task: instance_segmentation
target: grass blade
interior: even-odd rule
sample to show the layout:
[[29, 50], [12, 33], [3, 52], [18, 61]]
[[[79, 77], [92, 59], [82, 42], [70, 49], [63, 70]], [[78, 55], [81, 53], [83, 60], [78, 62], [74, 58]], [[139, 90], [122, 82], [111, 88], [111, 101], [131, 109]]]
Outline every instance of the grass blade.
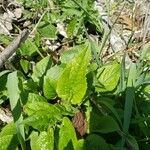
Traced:
[[[126, 136], [128, 133], [129, 128], [130, 124], [131, 118], [132, 113], [133, 103], [135, 99], [135, 88], [134, 88], [136, 76], [136, 64], [132, 63], [129, 71], [128, 80], [126, 91], [125, 101], [124, 114], [123, 128], [123, 132], [124, 132]], [[125, 143], [125, 139], [126, 139], [124, 135], [122, 141], [122, 145], [123, 147]]]

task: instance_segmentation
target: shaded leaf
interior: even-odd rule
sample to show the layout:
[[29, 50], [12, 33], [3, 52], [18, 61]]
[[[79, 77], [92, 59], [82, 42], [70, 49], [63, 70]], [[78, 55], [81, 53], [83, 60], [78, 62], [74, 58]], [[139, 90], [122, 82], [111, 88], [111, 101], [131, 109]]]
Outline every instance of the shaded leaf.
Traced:
[[103, 138], [95, 134], [92, 134], [88, 136], [85, 141], [84, 148], [86, 150], [109, 150], [108, 144], [107, 144]]
[[119, 130], [119, 126], [115, 120], [110, 116], [101, 116], [95, 113], [92, 113], [90, 117], [90, 125], [89, 123], [90, 128], [90, 132], [94, 132], [107, 133], [117, 131]]

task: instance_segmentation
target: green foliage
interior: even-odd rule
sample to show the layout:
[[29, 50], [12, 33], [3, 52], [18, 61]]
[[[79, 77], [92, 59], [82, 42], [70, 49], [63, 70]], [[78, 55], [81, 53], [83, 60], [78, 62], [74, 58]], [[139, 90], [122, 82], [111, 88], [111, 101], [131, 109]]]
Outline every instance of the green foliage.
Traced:
[[44, 78], [44, 82], [43, 87], [44, 96], [49, 99], [55, 98], [57, 95], [56, 91], [57, 83], [60, 77], [63, 72], [64, 66], [62, 65], [60, 66], [55, 66], [51, 68], [47, 71], [47, 73]]
[[81, 51], [79, 55], [72, 60], [71, 62], [66, 65], [66, 68], [65, 68], [63, 73], [58, 81], [57, 90], [58, 96], [62, 98], [63, 101], [69, 101], [73, 104], [77, 104], [81, 103], [82, 100], [86, 92], [87, 86], [86, 79], [87, 67], [89, 63], [90, 59], [90, 51], [89, 46], [85, 46], [85, 48]]
[[68, 150], [72, 150], [76, 149], [77, 139], [75, 131], [72, 124], [69, 119], [64, 117], [63, 121], [60, 128], [59, 135], [58, 150], [62, 150], [66, 149]]
[[17, 130], [15, 126], [15, 124], [11, 123], [7, 125], [2, 129], [2, 130], [0, 134], [0, 140], [1, 150], [10, 150], [16, 148], [18, 144], [17, 134]]
[[98, 69], [97, 73], [96, 78], [97, 79], [95, 85], [97, 93], [98, 92], [106, 92], [114, 90], [118, 83], [120, 74], [120, 66], [119, 64], [114, 62], [114, 63], [106, 65], [107, 66], [104, 66], [99, 69]]
[[38, 62], [33, 70], [32, 78], [34, 81], [35, 82], [39, 83], [43, 81], [41, 80], [44, 75], [45, 75], [47, 71], [51, 66], [52, 62], [49, 56], [48, 56], [44, 58], [39, 62]]
[[101, 150], [99, 149], [104, 150], [109, 150], [108, 144], [107, 144], [103, 138], [95, 134], [92, 134], [90, 135], [86, 138], [85, 143], [84, 149], [87, 150]]
[[[29, 116], [28, 118], [23, 121], [23, 123], [33, 127], [34, 128], [39, 129], [37, 130], [43, 131], [49, 127], [47, 126], [53, 126], [57, 121], [61, 120], [62, 114], [62, 112], [60, 108], [54, 105], [46, 103], [47, 102], [30, 102], [26, 104], [24, 108], [25, 110], [25, 114], [26, 112]], [[42, 122], [41, 120], [42, 118]]]
[[32, 132], [31, 137], [31, 144], [30, 142], [31, 146], [31, 149], [34, 150], [43, 150], [41, 149], [48, 150], [53, 150], [54, 148], [54, 132], [52, 128], [49, 128], [47, 132], [45, 131], [41, 132], [39, 136], [37, 132]]
[[[5, 150], [21, 149], [42, 150], [124, 150], [128, 149], [135, 150], [143, 149], [144, 150], [149, 149], [150, 145], [149, 139], [150, 137], [150, 98], [149, 43], [144, 47], [139, 58], [127, 68], [125, 53], [121, 62], [111, 59], [105, 63], [102, 59], [102, 50], [105, 45], [109, 35], [106, 30], [103, 34], [103, 26], [101, 22], [101, 18], [94, 9], [94, 0], [55, 0], [51, 1], [47, 0], [19, 0], [23, 5], [25, 9], [23, 13], [23, 19], [36, 23], [32, 30], [30, 37], [17, 51], [17, 56], [20, 56], [18, 66], [14, 66], [14, 70], [5, 70], [0, 72], [0, 107], [10, 107], [13, 118], [13, 122], [6, 124], [4, 123], [0, 124], [0, 149]], [[12, 40], [1, 35], [0, 41], [5, 46]], [[62, 23], [67, 36], [63, 36], [58, 28], [58, 23]], [[97, 36], [100, 42], [92, 41]]]
[[38, 48], [35, 44], [31, 39], [28, 39], [25, 43], [21, 45], [20, 50], [21, 55], [24, 55], [27, 56], [25, 55], [29, 56], [33, 56], [38, 50]]
[[19, 140], [23, 150], [24, 148], [25, 150], [25, 145], [24, 140], [25, 138], [24, 127], [21, 123], [23, 119], [23, 117], [21, 113], [21, 108], [20, 95], [19, 82], [20, 78], [19, 80], [19, 75], [16, 70], [15, 72], [9, 74], [8, 76], [7, 85], [8, 95], [9, 99], [12, 112], [15, 125], [16, 125], [17, 131], [17, 135]]

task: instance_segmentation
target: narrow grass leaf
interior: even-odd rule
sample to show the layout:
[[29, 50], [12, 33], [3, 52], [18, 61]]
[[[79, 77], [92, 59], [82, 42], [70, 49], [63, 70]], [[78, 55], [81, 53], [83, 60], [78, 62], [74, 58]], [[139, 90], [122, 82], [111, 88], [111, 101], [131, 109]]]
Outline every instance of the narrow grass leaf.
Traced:
[[[132, 63], [129, 71], [128, 78], [127, 86], [126, 91], [125, 101], [124, 114], [123, 129], [123, 131], [126, 135], [128, 132], [129, 128], [131, 119], [133, 104], [135, 97], [135, 88], [134, 88], [136, 76], [136, 64]], [[123, 146], [125, 142], [125, 137], [123, 137], [122, 142]]]

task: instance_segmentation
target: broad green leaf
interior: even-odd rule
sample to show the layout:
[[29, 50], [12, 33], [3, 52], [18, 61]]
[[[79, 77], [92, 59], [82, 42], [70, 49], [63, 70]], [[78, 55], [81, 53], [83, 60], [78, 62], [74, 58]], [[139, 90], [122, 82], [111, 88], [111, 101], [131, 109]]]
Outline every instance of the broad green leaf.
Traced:
[[109, 146], [108, 145], [102, 137], [95, 134], [92, 134], [88, 136], [85, 141], [84, 148], [86, 150], [109, 150]]
[[61, 114], [61, 112], [59, 108], [58, 106], [57, 108], [57, 105], [50, 104], [46, 102], [39, 101], [35, 102], [37, 101], [35, 101], [27, 103], [24, 107], [25, 110], [24, 111], [29, 115], [34, 114], [36, 112], [41, 110], [46, 111], [50, 113], [53, 113], [53, 115], [57, 115], [56, 116]]
[[11, 149], [9, 150], [14, 149], [16, 148], [18, 143], [17, 143], [16, 139], [17, 141], [17, 135], [5, 135], [7, 136], [0, 137], [0, 142], [1, 148], [0, 149], [3, 150], [8, 150]]
[[17, 130], [15, 124], [11, 123], [9, 124], [8, 124], [4, 127], [0, 133], [0, 149], [2, 150], [15, 149], [17, 147], [18, 143], [17, 134]]
[[35, 82], [40, 82], [41, 81], [43, 76], [45, 75], [47, 71], [51, 66], [52, 62], [50, 58], [50, 56], [48, 56], [46, 57], [36, 64], [35, 68], [33, 70], [32, 78], [34, 81]]
[[75, 57], [72, 61], [67, 64], [65, 69], [64, 70], [63, 74], [61, 76], [58, 81], [57, 88], [57, 90], [56, 90], [59, 97], [62, 98], [63, 101], [71, 101], [72, 104], [77, 104], [81, 103], [82, 100], [86, 92], [87, 86], [86, 77], [87, 67], [89, 63], [90, 59], [90, 51], [89, 46], [84, 46], [86, 47], [82, 50], [81, 51], [78, 56]]
[[83, 139], [79, 139], [81, 140], [78, 140], [76, 148], [76, 150], [84, 150], [83, 147], [84, 149], [84, 144], [85, 140]]
[[78, 19], [77, 18], [73, 18], [75, 19], [72, 19], [69, 23], [67, 27], [67, 35], [70, 37], [74, 37], [72, 36], [76, 35], [77, 31], [76, 28], [78, 23]]
[[44, 97], [34, 93], [29, 93], [28, 98], [28, 103], [37, 102], [46, 102], [47, 101]]
[[99, 114], [95, 113], [91, 113], [89, 126], [90, 132], [94, 132], [107, 133], [117, 131], [120, 129], [119, 126], [115, 120], [110, 116], [100, 116]]
[[40, 133], [39, 137], [36, 132], [33, 132], [31, 135], [31, 149], [34, 150], [54, 150], [54, 132], [52, 128], [51, 128], [46, 132], [47, 131], [40, 132]]
[[56, 115], [58, 116], [53, 116], [53, 112], [51, 115], [50, 112], [45, 110], [46, 111], [42, 110], [38, 110], [40, 111], [37, 111], [33, 114], [26, 118], [22, 123], [26, 125], [31, 126], [35, 129], [40, 130], [38, 131], [43, 131], [47, 130], [49, 126], [54, 126], [58, 120], [60, 120], [58, 117], [60, 116]]
[[16, 70], [15, 72], [13, 72], [8, 75], [7, 84], [8, 95], [10, 102], [10, 104], [13, 116], [14, 121], [16, 125], [17, 129], [18, 133], [17, 131], [18, 138], [23, 149], [24, 146], [25, 148], [24, 138], [25, 140], [24, 125], [20, 124], [22, 122], [23, 118], [21, 112], [22, 110], [20, 101], [20, 97], [19, 80], [19, 76]]
[[27, 103], [24, 108], [25, 113], [27, 113], [29, 117], [26, 118], [23, 122], [23, 123], [33, 127], [33, 128], [37, 129], [41, 131], [46, 130], [49, 126], [53, 126], [55, 123], [61, 119], [63, 113], [62, 109], [58, 107], [55, 105], [50, 104], [46, 102], [34, 102], [30, 103]]
[[15, 124], [14, 123], [11, 123], [7, 124], [3, 129], [2, 127], [2, 131], [0, 133], [0, 137], [7, 136], [5, 135], [10, 135], [17, 134], [17, 130]]
[[55, 66], [48, 70], [46, 76], [44, 76], [44, 81], [43, 88], [44, 96], [49, 99], [54, 98], [55, 98], [57, 94], [56, 92], [57, 82], [59, 78], [63, 72], [64, 67], [61, 65], [59, 66]]
[[21, 59], [20, 62], [20, 64], [24, 72], [27, 73], [29, 70], [30, 65], [29, 61]]
[[111, 91], [115, 89], [118, 83], [120, 74], [120, 65], [117, 63], [113, 63], [102, 67], [99, 69], [98, 68], [97, 76], [96, 87], [96, 91], [99, 92], [107, 92]]
[[19, 49], [21, 54], [23, 55], [32, 56], [38, 51], [38, 48], [35, 44], [31, 39], [27, 39], [25, 43], [23, 43]]
[[76, 149], [77, 142], [77, 138], [76, 135], [75, 130], [71, 122], [68, 118], [64, 117], [63, 120], [63, 121], [60, 128], [59, 135], [58, 150], [65, 150], [63, 149], [68, 150], [72, 150]]
[[120, 126], [122, 125], [121, 120], [117, 112], [113, 106], [106, 101], [104, 99], [103, 101], [99, 101], [97, 102], [104, 106], [109, 110], [111, 111], [114, 116], [117, 120]]
[[50, 24], [48, 24], [46, 25], [40, 26], [38, 29], [38, 30], [41, 35], [42, 36], [46, 38], [54, 39], [58, 38], [57, 37], [56, 33], [57, 35], [57, 31], [56, 27]]
[[81, 45], [79, 46], [75, 46], [71, 48], [66, 51], [64, 51], [61, 55], [60, 59], [61, 63], [67, 64], [67, 63], [71, 61], [76, 57], [78, 56], [76, 55], [79, 55], [80, 50], [83, 49], [84, 49], [85, 45]]
[[31, 150], [35, 150], [34, 149], [38, 150], [39, 148], [39, 144], [38, 146], [37, 141], [39, 137], [39, 133], [34, 131], [33, 130], [30, 136], [30, 142]]

